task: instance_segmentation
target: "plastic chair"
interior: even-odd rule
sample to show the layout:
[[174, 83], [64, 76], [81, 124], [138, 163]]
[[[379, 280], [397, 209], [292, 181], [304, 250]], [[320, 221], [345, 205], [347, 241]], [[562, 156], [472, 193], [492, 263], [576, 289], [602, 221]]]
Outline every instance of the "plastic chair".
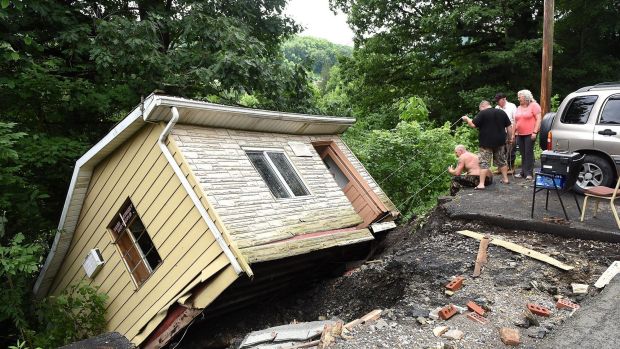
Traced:
[[610, 200], [611, 209], [617, 224], [620, 229], [620, 219], [618, 215], [617, 211], [615, 207], [615, 200], [617, 196], [620, 192], [619, 188], [620, 186], [620, 175], [619, 177], [615, 187], [616, 188], [612, 188], [604, 186], [597, 186], [589, 188], [584, 191], [584, 196], [583, 209], [580, 220], [583, 221], [584, 219], [588, 198], [591, 197], [596, 199], [595, 208], [593, 217], [595, 217], [598, 210], [598, 205], [601, 200]]
[[[561, 197], [565, 193], [571, 191], [580, 215], [582, 212], [579, 203], [575, 194], [572, 189], [578, 179], [578, 175], [586, 156], [581, 156], [579, 159], [572, 161], [569, 168], [568, 175], [563, 175], [540, 172], [540, 171], [535, 172], [532, 204], [531, 209], [531, 218], [534, 218], [535, 199], [537, 193], [543, 190], [547, 190], [546, 195], [545, 209], [548, 210], [549, 192], [551, 190], [555, 191], [559, 200], [564, 214], [567, 221], [570, 221]], [[551, 179], [551, 185], [537, 186], [538, 177], [542, 177]], [[562, 179], [563, 181], [559, 187], [556, 180], [557, 179]]]

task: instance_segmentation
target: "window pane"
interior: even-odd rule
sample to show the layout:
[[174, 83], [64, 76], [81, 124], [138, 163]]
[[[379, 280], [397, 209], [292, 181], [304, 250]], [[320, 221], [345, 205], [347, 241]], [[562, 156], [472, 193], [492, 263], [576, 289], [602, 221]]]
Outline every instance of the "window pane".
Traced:
[[284, 179], [295, 196], [303, 196], [309, 194], [303, 183], [290, 163], [284, 154], [279, 152], [269, 152], [268, 155]]
[[620, 97], [614, 97], [609, 99], [604, 108], [600, 120], [599, 124], [620, 124]]
[[587, 121], [591, 110], [593, 105], [597, 101], [597, 96], [583, 96], [579, 97], [575, 97], [570, 103], [567, 109], [564, 113], [561, 120], [562, 123], [573, 124], [585, 124]]
[[264, 157], [263, 152], [255, 151], [246, 151], [247, 154], [253, 164], [275, 197], [280, 198], [286, 198], [290, 196], [285, 188], [283, 184], [277, 176], [272, 168]]
[[152, 271], [158, 266], [161, 261], [161, 259], [158, 253], [154, 247], [153, 243], [144, 226], [139, 218], [136, 218], [130, 226], [129, 229], [134, 235], [134, 237], [138, 245], [149, 265]]

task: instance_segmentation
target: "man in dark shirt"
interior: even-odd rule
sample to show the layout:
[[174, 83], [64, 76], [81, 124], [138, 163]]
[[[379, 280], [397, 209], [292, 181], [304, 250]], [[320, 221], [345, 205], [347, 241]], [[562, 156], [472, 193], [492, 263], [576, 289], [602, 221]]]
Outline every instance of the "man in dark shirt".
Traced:
[[483, 100], [478, 107], [480, 111], [473, 120], [467, 116], [463, 116], [462, 120], [466, 121], [468, 125], [479, 130], [480, 176], [480, 183], [475, 189], [484, 189], [485, 178], [492, 175], [489, 169], [492, 158], [496, 166], [500, 169], [502, 176], [501, 182], [506, 184], [509, 183], [507, 173], [508, 170], [505, 153], [505, 147], [506, 143], [512, 143], [512, 125], [507, 115], [503, 110], [492, 108], [490, 102]]

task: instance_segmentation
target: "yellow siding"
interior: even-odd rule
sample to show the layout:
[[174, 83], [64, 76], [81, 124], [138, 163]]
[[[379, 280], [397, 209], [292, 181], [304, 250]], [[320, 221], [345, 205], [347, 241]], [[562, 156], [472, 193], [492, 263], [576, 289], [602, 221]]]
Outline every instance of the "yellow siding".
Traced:
[[[222, 262], [223, 252], [163, 155], [157, 144], [158, 137], [163, 129], [163, 125], [148, 125], [110, 155], [95, 168], [70, 248], [52, 286], [51, 293], [58, 294], [69, 286], [84, 280], [109, 295], [106, 316], [109, 331], [119, 331], [130, 339], [142, 340], [145, 336], [136, 337], [150, 320], [181, 296], [180, 292], [196, 278], [207, 279], [230, 264]], [[106, 227], [128, 197], [131, 199], [163, 261], [146, 282], [136, 287]], [[106, 263], [93, 281], [87, 278], [82, 267], [83, 259], [91, 248], [99, 248]], [[178, 153], [175, 157], [192, 185], [196, 186], [188, 166]], [[238, 276], [227, 273], [226, 283], [232, 283]], [[213, 286], [219, 292], [222, 284], [221, 280]], [[174, 144], [169, 144], [172, 154], [176, 151]], [[212, 210], [208, 210], [210, 217], [217, 218]], [[200, 199], [204, 202], [201, 190], [197, 190]]]

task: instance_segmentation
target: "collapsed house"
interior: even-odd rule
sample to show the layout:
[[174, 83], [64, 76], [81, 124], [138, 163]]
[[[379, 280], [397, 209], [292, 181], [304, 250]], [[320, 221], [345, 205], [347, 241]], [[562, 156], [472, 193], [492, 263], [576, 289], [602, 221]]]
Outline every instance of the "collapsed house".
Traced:
[[205, 310], [229, 309], [254, 296], [271, 292], [312, 263], [325, 258], [325, 251], [343, 250], [374, 240], [374, 233], [393, 227], [398, 211], [339, 136], [354, 123], [355, 119], [295, 114], [226, 106], [175, 97], [154, 94], [149, 96], [99, 142], [77, 161], [53, 246], [34, 287], [36, 296], [56, 295], [75, 283], [86, 282], [108, 295], [106, 315], [107, 330], [121, 333], [137, 346], [162, 347], [176, 333]]

